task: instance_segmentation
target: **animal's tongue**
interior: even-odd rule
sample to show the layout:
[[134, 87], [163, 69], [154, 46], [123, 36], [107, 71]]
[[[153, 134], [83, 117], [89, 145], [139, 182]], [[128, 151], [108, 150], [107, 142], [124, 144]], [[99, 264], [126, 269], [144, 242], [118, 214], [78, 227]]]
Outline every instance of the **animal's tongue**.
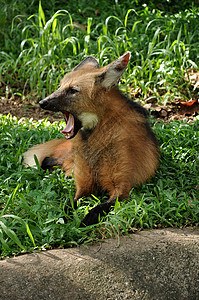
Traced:
[[66, 127], [60, 132], [63, 133], [66, 139], [67, 139], [71, 138], [74, 134], [74, 119], [73, 115], [69, 113], [69, 114], [64, 113], [65, 120], [66, 122]]

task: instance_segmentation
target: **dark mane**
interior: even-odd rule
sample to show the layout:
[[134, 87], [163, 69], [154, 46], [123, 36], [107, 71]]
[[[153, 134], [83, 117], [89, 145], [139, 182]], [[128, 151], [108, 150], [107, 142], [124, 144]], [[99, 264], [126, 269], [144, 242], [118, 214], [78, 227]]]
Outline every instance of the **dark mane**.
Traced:
[[149, 136], [155, 144], [157, 147], [159, 143], [156, 137], [156, 136], [151, 128], [150, 124], [149, 123], [149, 112], [143, 107], [139, 104], [135, 102], [134, 101], [129, 99], [127, 96], [122, 93], [121, 94], [124, 99], [128, 104], [130, 108], [130, 109], [135, 110], [139, 113], [144, 116], [146, 121], [145, 124], [146, 129]]
[[128, 104], [132, 110], [136, 110], [137, 112], [141, 114], [146, 118], [148, 119], [149, 118], [149, 114], [147, 110], [142, 106], [136, 102], [135, 102], [127, 97], [127, 96], [122, 93], [121, 92], [122, 96]]

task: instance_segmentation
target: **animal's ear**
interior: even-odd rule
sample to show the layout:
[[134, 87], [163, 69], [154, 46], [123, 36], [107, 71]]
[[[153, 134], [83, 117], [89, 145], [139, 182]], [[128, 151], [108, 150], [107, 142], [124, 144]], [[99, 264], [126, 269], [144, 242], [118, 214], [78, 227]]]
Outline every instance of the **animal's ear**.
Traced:
[[127, 52], [117, 59], [108, 65], [107, 65], [99, 75], [97, 79], [100, 84], [108, 90], [109, 89], [112, 87], [117, 85], [122, 75], [126, 68], [130, 58], [131, 54], [128, 50]]
[[84, 66], [91, 66], [91, 67], [99, 69], [100, 68], [99, 65], [98, 61], [93, 57], [91, 56], [86, 57], [80, 64], [79, 64], [71, 71], [75, 71], [80, 69]]

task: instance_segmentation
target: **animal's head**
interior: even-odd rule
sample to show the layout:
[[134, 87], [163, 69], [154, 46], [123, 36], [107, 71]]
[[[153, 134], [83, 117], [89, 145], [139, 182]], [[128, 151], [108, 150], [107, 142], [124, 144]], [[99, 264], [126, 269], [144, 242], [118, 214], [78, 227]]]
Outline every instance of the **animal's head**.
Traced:
[[57, 112], [60, 111], [63, 113], [66, 123], [66, 127], [62, 132], [67, 139], [74, 137], [81, 128], [86, 129], [92, 129], [98, 124], [98, 113], [101, 103], [97, 100], [104, 98], [99, 96], [100, 94], [105, 93], [117, 86], [120, 79], [127, 66], [131, 53], [127, 51], [125, 54], [105, 67], [100, 68], [98, 62], [94, 57], [90, 56], [85, 59], [69, 73], [65, 75], [61, 81], [59, 89], [46, 98], [39, 102], [41, 108]]

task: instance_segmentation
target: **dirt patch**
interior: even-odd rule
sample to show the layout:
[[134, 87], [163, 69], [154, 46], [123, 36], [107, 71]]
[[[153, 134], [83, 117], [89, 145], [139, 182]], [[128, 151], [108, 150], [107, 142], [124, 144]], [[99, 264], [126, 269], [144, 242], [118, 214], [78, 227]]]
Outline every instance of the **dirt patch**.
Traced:
[[44, 119], [48, 117], [49, 121], [53, 122], [54, 121], [60, 121], [63, 119], [63, 115], [60, 113], [58, 113], [42, 110], [39, 106], [36, 101], [24, 101], [19, 97], [12, 97], [8, 99], [4, 98], [6, 97], [1, 97], [0, 104], [0, 113], [4, 115], [10, 114], [13, 116], [15, 116], [20, 119], [24, 117], [28, 118], [32, 118], [34, 120], [39, 120]]
[[[199, 113], [199, 101], [198, 97], [199, 85], [199, 72], [191, 69], [184, 76], [185, 79], [190, 87], [190, 92], [184, 91], [186, 98], [191, 100], [185, 102], [181, 99], [177, 100], [169, 101], [164, 105], [160, 105], [156, 97], [152, 98], [149, 94], [145, 104], [141, 103], [147, 110], [150, 110], [152, 118], [163, 120], [165, 122], [169, 122], [173, 120], [185, 120], [191, 123]], [[59, 121], [63, 119], [62, 114], [47, 111], [40, 109], [38, 102], [39, 102], [37, 93], [31, 94], [29, 89], [26, 90], [27, 96], [24, 101], [22, 98], [23, 90], [20, 82], [12, 85], [14, 86], [6, 85], [1, 76], [0, 77], [0, 113], [5, 115], [10, 114], [19, 118], [25, 117], [29, 118], [33, 118], [35, 120], [40, 120], [48, 117], [49, 121]], [[130, 86], [130, 93], [133, 100], [138, 101], [141, 96], [139, 89], [135, 91], [133, 87]]]
[[183, 230], [177, 229], [171, 229], [144, 231], [131, 235], [131, 238], [127, 237], [121, 237], [120, 242], [120, 246], [118, 248], [118, 241], [113, 239], [106, 240], [102, 243], [98, 243], [94, 245], [90, 245], [86, 248], [82, 247], [70, 249], [54, 250], [38, 253], [29, 254], [0, 261], [0, 299], [19, 300], [32, 299], [37, 300], [44, 299], [69, 300], [86, 299], [94, 300], [153, 299], [162, 300], [166, 299], [193, 300], [199, 299], [199, 228], [187, 228]]
[[[40, 108], [37, 100], [30, 100], [24, 101], [21, 97], [17, 96], [10, 95], [9, 97], [0, 96], [0, 113], [5, 115], [10, 114], [20, 119], [24, 117], [31, 118], [34, 120], [39, 120], [44, 119], [48, 117], [49, 121], [53, 122], [54, 121], [60, 121], [64, 119], [62, 113], [57, 113], [43, 110]], [[185, 120], [191, 123], [197, 115], [198, 117], [199, 107], [199, 100], [194, 100], [192, 101], [167, 104], [166, 106], [160, 105], [156, 103], [147, 103], [143, 105], [147, 110], [151, 112], [152, 118], [161, 120], [165, 122], [169, 122], [173, 120]]]

